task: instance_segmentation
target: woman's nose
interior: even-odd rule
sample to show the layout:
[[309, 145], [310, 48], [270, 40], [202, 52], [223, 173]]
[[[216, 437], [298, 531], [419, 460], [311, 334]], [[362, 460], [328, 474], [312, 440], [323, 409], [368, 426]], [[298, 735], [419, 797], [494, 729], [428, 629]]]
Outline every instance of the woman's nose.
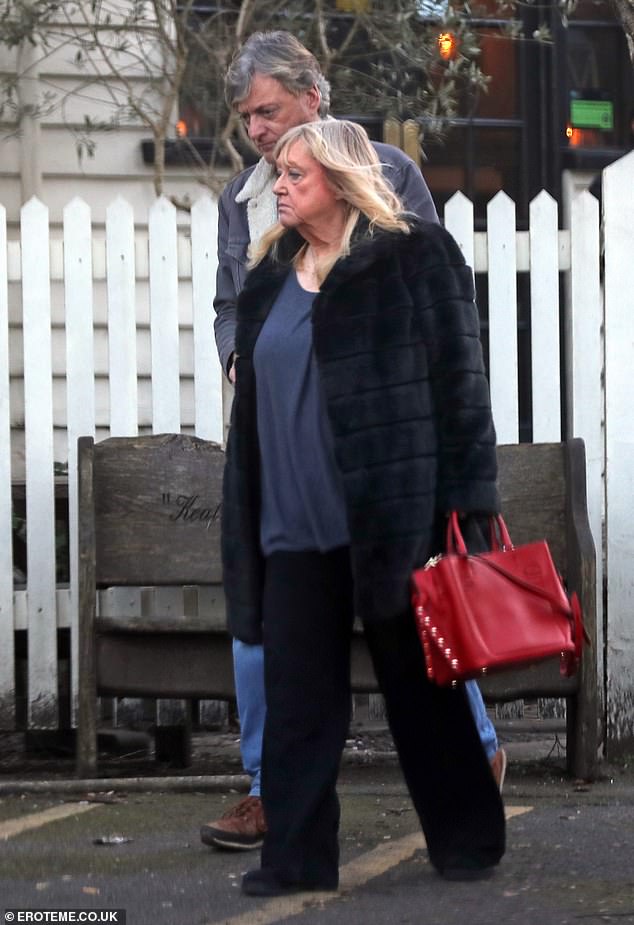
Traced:
[[278, 176], [273, 186], [273, 191], [276, 195], [280, 193], [283, 186], [282, 177], [283, 176]]

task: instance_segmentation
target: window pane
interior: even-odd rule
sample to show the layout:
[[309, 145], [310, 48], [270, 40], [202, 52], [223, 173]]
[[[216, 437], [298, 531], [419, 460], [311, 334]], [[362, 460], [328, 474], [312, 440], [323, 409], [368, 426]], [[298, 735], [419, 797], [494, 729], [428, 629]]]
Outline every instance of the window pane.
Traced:
[[438, 208], [441, 212], [447, 200], [459, 189], [474, 202], [476, 218], [481, 219], [485, 218], [487, 202], [500, 190], [504, 190], [518, 204], [520, 216], [525, 210], [520, 180], [521, 146], [521, 131], [517, 128], [464, 127], [451, 130], [444, 143], [432, 143], [423, 145], [427, 159], [423, 166], [423, 171]]
[[569, 146], [574, 148], [591, 147], [630, 146], [632, 141], [630, 120], [634, 114], [634, 79], [631, 68], [626, 65], [627, 57], [622, 29], [616, 25], [612, 28], [575, 25], [572, 20], [568, 27], [566, 47], [567, 95], [566, 130]]
[[518, 44], [495, 30], [484, 30], [481, 34], [481, 48], [480, 65], [482, 70], [490, 79], [487, 92], [481, 93], [475, 109], [474, 115], [484, 118], [515, 118], [519, 112], [517, 62]]

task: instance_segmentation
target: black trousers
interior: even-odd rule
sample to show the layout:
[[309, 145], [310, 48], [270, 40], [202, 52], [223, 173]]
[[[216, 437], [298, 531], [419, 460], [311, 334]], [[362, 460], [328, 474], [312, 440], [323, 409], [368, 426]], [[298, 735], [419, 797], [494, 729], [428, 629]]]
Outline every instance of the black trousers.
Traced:
[[[352, 580], [347, 547], [324, 554], [313, 552], [279, 552], [267, 558], [263, 605], [263, 632], [267, 707], [262, 764], [262, 795], [268, 828], [262, 851], [262, 867], [275, 871], [280, 880], [335, 888], [338, 881], [338, 842], [339, 810], [336, 781], [350, 721], [350, 643], [353, 623]], [[504, 853], [505, 827], [503, 804], [478, 735], [464, 688], [440, 688], [427, 681], [422, 650], [410, 612], [389, 620], [364, 627], [403, 773], [426, 839], [430, 861], [440, 872], [449, 867], [483, 867], [496, 864]]]

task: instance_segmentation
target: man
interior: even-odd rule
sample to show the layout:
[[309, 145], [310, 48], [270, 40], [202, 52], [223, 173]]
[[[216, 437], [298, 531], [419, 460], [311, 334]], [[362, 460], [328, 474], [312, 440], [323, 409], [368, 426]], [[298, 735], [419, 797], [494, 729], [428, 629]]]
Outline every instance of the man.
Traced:
[[[313, 55], [290, 33], [279, 31], [253, 34], [235, 55], [227, 74], [225, 84], [227, 101], [240, 115], [251, 140], [261, 155], [259, 162], [233, 179], [226, 187], [219, 202], [218, 265], [216, 295], [214, 300], [216, 341], [223, 370], [233, 383], [236, 376], [234, 348], [236, 320], [236, 300], [246, 277], [247, 248], [270, 228], [277, 220], [277, 202], [272, 190], [276, 177], [272, 156], [276, 143], [287, 130], [301, 124], [329, 117], [330, 87]], [[266, 827], [260, 796], [260, 767], [265, 708], [262, 647], [258, 638], [249, 643], [233, 640], [234, 670], [241, 729], [241, 752], [244, 769], [251, 778], [250, 794], [218, 819], [201, 827], [202, 842], [221, 849], [248, 850], [261, 846]], [[428, 221], [438, 221], [433, 201], [421, 173], [411, 159], [393, 146], [375, 143], [385, 174], [406, 207]], [[467, 687], [474, 716], [498, 786], [502, 786], [506, 762], [505, 752], [498, 747], [495, 731], [488, 718], [477, 684], [471, 682]]]

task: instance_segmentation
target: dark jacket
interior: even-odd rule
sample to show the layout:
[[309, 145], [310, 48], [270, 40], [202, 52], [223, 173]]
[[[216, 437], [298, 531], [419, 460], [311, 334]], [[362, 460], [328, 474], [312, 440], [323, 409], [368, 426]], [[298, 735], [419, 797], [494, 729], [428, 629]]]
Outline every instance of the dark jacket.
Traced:
[[[472, 275], [451, 235], [435, 223], [414, 222], [411, 234], [378, 232], [372, 237], [360, 232], [348, 257], [336, 262], [313, 303], [313, 344], [334, 438], [335, 455], [342, 472], [350, 533], [356, 614], [366, 621], [392, 617], [408, 608], [410, 573], [440, 548], [439, 527], [447, 511], [498, 511], [496, 448], [487, 381], [484, 372]], [[228, 625], [232, 635], [252, 644], [261, 639], [260, 603], [263, 571], [259, 543], [259, 471], [253, 351], [259, 332], [288, 271], [288, 257], [298, 249], [299, 237], [289, 231], [279, 263], [265, 260], [249, 274], [239, 300], [236, 338], [237, 382], [227, 451], [223, 494], [222, 545]]]
[[[247, 250], [250, 240], [246, 201], [236, 201], [236, 197], [240, 194], [256, 169], [261, 169], [265, 166], [260, 162], [257, 166], [248, 168], [227, 184], [220, 198], [218, 228], [218, 265], [214, 303], [215, 313], [214, 330], [221, 364], [226, 374], [231, 355], [234, 350], [237, 294], [241, 291], [246, 274]], [[386, 144], [375, 142], [374, 146], [383, 165], [384, 174], [407, 209], [427, 221], [437, 221], [437, 215], [431, 195], [420, 170], [410, 158], [397, 148]]]

